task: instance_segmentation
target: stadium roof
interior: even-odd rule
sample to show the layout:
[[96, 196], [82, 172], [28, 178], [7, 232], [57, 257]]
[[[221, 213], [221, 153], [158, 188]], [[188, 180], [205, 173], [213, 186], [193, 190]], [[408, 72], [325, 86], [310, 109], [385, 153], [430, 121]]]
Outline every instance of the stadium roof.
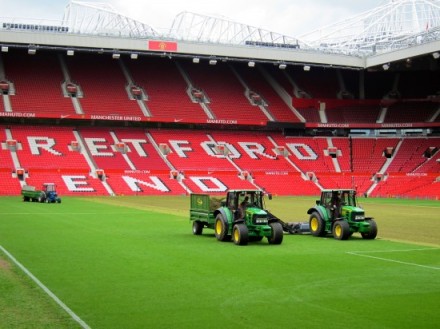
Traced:
[[[59, 22], [40, 20], [26, 21], [0, 18], [0, 43], [37, 44], [91, 48], [114, 49], [130, 51], [145, 51], [145, 40], [159, 40], [179, 42], [179, 53], [183, 55], [221, 56], [225, 58], [252, 59], [281, 62], [302, 63], [313, 63], [362, 68], [374, 66], [393, 61], [440, 51], [440, 0], [390, 0], [378, 7], [351, 18], [311, 32], [298, 38], [284, 35], [226, 19], [187, 12], [180, 13], [175, 18], [170, 29], [164, 32], [159, 32], [149, 25], [121, 14], [108, 4], [71, 0], [65, 8], [63, 19]], [[63, 32], [63, 36], [52, 35], [48, 37], [47, 32]], [[15, 32], [30, 32], [34, 34], [26, 35]], [[259, 51], [254, 51], [257, 46]]]
[[329, 49], [346, 53], [362, 53], [369, 54], [386, 52], [409, 47], [413, 45], [440, 39], [440, 0], [391, 0], [378, 7], [345, 20], [319, 29], [302, 36], [306, 40], [315, 48]]
[[107, 35], [130, 38], [141, 38], [158, 37], [161, 35], [155, 29], [148, 25], [120, 14], [110, 4], [104, 3], [76, 1], [70, 1], [66, 7], [63, 19], [61, 25], [68, 27], [70, 33], [86, 34]]
[[222, 18], [197, 14], [189, 12], [183, 12], [177, 15], [168, 31], [160, 33], [148, 25], [122, 15], [106, 3], [92, 3], [77, 1], [70, 1], [66, 8], [63, 23], [72, 32], [88, 34], [115, 35], [123, 37], [159, 37], [179, 40], [200, 42], [242, 45], [247, 44], [271, 44], [294, 48], [310, 49], [354, 55], [367, 55], [386, 52], [408, 47], [414, 44], [436, 40], [440, 40], [440, 0], [389, 0], [382, 5], [371, 10], [337, 23], [316, 30], [297, 38], [292, 37]]

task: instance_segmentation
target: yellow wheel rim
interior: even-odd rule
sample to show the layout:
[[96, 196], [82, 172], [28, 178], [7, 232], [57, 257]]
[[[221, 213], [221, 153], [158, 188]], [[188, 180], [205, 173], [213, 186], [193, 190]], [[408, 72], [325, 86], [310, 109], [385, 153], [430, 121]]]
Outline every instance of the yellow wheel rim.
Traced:
[[310, 223], [311, 229], [314, 232], [318, 230], [319, 222], [318, 224], [318, 219], [314, 217], [315, 218], [312, 218]]
[[335, 227], [335, 235], [338, 237], [340, 237], [342, 233], [342, 228], [338, 223]]
[[215, 231], [218, 235], [221, 234], [222, 230], [222, 224], [221, 220], [218, 220], [216, 223]]
[[235, 241], [239, 241], [240, 233], [239, 235], [239, 231], [236, 227], [234, 230], [234, 239]]

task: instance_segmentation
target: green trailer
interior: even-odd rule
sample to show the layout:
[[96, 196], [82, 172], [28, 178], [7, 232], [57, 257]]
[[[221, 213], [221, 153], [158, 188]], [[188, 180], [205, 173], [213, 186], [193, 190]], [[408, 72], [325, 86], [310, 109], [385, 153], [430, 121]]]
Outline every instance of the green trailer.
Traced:
[[190, 200], [191, 204], [190, 211], [190, 219], [192, 222], [193, 235], [198, 235], [202, 234], [204, 228], [213, 229], [217, 240], [222, 241], [229, 241], [232, 239], [236, 245], [245, 245], [253, 241], [260, 241], [264, 238], [267, 238], [269, 244], [281, 244], [283, 240], [283, 228], [280, 222], [275, 218], [271, 217], [264, 207], [264, 192], [260, 190], [231, 190], [227, 192], [226, 199], [220, 199], [213, 197], [208, 194], [191, 194]]

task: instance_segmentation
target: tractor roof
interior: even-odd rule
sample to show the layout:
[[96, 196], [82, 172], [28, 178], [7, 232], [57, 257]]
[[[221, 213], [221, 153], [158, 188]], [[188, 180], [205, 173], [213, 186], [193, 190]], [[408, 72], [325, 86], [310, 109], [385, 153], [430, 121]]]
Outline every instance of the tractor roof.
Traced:
[[339, 192], [357, 192], [353, 189], [342, 189], [338, 188], [340, 189], [324, 189], [320, 192], [334, 192], [332, 191]]

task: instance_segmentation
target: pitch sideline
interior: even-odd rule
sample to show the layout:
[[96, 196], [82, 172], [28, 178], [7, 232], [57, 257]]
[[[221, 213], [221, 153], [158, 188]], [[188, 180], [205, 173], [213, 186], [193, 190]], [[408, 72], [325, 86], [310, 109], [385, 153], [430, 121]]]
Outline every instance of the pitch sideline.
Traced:
[[411, 249], [395, 250], [391, 250], [385, 251], [387, 250], [377, 251], [370, 251], [346, 252], [348, 254], [357, 256], [370, 258], [384, 261], [413, 266], [430, 269], [436, 270], [440, 270], [440, 267], [431, 266], [423, 265], [415, 263], [405, 262], [393, 259], [386, 258], [369, 255], [365, 254], [368, 253], [384, 253], [389, 252], [387, 253], [404, 252], [418, 251], [435, 250], [439, 250], [439, 248], [421, 248], [419, 249]]
[[0, 244], [0, 250], [4, 252], [11, 261], [17, 266], [31, 279], [49, 296], [63, 309], [84, 329], [92, 329], [88, 325], [65, 304], [52, 292], [37, 278], [23, 265], [11, 254], [2, 246]]

